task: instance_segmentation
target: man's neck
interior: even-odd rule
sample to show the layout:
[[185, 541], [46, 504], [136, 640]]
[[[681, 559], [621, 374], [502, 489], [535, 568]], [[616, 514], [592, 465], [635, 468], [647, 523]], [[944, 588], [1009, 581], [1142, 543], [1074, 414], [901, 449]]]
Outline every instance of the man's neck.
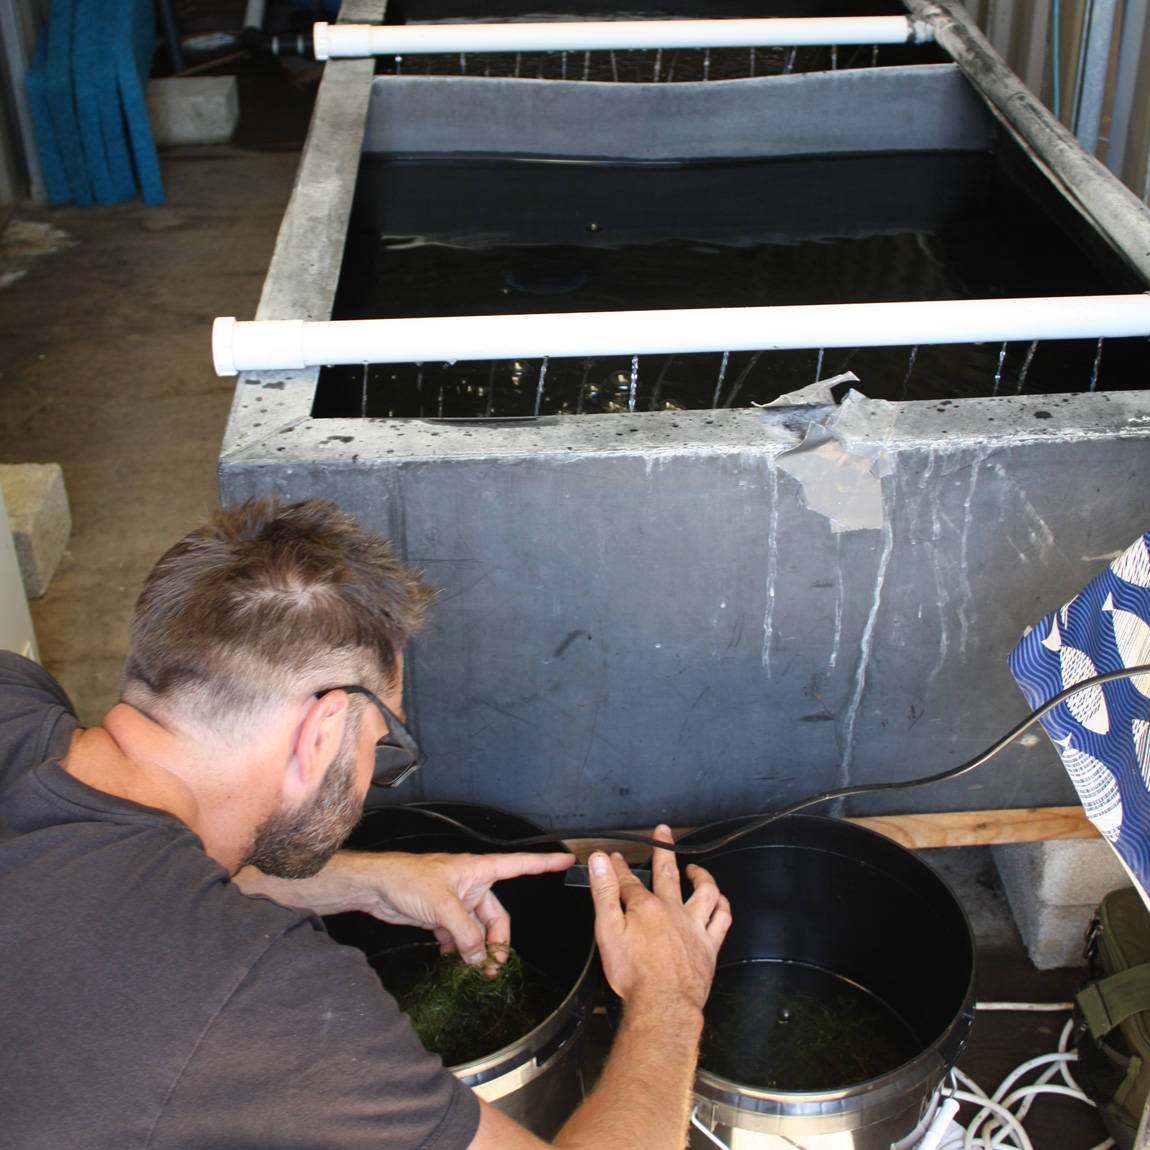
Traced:
[[76, 779], [102, 792], [174, 815], [199, 835], [208, 854], [234, 873], [242, 863], [242, 854], [250, 843], [251, 830], [242, 810], [232, 808], [224, 819], [209, 817], [209, 809], [221, 805], [213, 802], [207, 781], [198, 777], [194, 757], [182, 738], [128, 704], [119, 704], [106, 715], [102, 726], [77, 731], [62, 765]]

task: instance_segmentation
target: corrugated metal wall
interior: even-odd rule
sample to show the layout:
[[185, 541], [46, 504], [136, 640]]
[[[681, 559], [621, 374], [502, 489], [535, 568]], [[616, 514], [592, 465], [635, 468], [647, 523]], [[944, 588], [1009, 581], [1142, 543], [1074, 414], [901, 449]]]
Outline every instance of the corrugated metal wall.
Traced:
[[24, 95], [24, 78], [39, 31], [46, 21], [51, 0], [0, 0], [0, 162], [0, 222], [8, 209], [29, 189], [36, 198], [43, 198], [43, 186]]
[[1150, 23], [1147, 19], [1147, 0], [1120, 0], [1108, 7], [1105, 0], [969, 0], [968, 7], [995, 47], [1027, 85], [1055, 111], [1054, 27], [1057, 15], [1058, 115], [1065, 125], [1084, 136], [1077, 114], [1087, 46], [1083, 44], [1083, 28], [1090, 27], [1092, 36], [1112, 34], [1106, 69], [1102, 117], [1096, 154], [1139, 195], [1147, 199], [1147, 171], [1150, 149]]

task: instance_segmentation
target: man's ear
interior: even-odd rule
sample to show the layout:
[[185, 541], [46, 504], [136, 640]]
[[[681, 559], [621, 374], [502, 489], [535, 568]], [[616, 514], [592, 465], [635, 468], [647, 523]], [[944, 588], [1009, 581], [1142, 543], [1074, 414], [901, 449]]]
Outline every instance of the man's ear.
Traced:
[[322, 695], [310, 706], [299, 729], [294, 752], [285, 777], [285, 797], [289, 802], [306, 797], [313, 793], [337, 754], [341, 745], [349, 711], [349, 697], [345, 691], [337, 690]]

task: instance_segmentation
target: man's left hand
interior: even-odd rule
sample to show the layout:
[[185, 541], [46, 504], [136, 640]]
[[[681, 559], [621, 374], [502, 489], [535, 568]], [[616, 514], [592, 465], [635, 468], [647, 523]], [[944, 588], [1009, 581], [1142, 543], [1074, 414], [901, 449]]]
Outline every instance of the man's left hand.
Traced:
[[249, 866], [234, 878], [246, 895], [264, 894], [282, 903], [326, 915], [351, 910], [362, 911], [391, 924], [415, 926], [433, 932], [443, 952], [457, 950], [467, 963], [478, 963], [510, 943], [510, 917], [491, 889], [494, 883], [523, 875], [565, 871], [576, 859], [567, 853], [461, 854], [411, 854], [400, 852], [377, 853], [344, 851], [337, 853], [320, 874], [310, 879], [292, 881], [269, 878]]

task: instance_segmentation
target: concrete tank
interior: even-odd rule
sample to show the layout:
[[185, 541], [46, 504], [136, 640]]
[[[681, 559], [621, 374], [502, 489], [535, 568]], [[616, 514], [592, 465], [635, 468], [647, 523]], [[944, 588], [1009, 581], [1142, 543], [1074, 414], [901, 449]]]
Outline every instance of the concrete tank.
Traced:
[[[262, 494], [330, 497], [384, 535], [442, 591], [432, 624], [408, 657], [407, 709], [431, 762], [399, 799], [448, 798], [498, 805], [554, 829], [696, 823], [772, 808], [831, 786], [914, 777], [958, 765], [1026, 713], [1003, 659], [1027, 625], [1069, 597], [1146, 527], [1145, 461], [1150, 405], [1145, 390], [914, 402], [549, 417], [506, 423], [312, 417], [318, 371], [242, 374], [220, 459], [224, 503]], [[372, 61], [329, 62], [291, 204], [285, 217], [256, 318], [329, 318], [361, 154], [413, 151], [672, 158], [790, 153], [976, 151], [1008, 139], [1088, 229], [1100, 263], [1115, 262], [1141, 287], [1150, 273], [1150, 214], [1039, 110], [960, 13], [914, 0], [956, 63], [689, 85], [589, 85], [469, 78], [374, 78]], [[1075, 803], [1067, 775], [1045, 740], [1029, 735], [988, 766], [945, 787], [850, 801], [848, 813], [970, 810]], [[847, 487], [819, 480], [786, 455], [817, 427]], [[342, 20], [371, 20], [373, 4], [347, 1]], [[592, 106], [598, 135], [579, 131]]]

